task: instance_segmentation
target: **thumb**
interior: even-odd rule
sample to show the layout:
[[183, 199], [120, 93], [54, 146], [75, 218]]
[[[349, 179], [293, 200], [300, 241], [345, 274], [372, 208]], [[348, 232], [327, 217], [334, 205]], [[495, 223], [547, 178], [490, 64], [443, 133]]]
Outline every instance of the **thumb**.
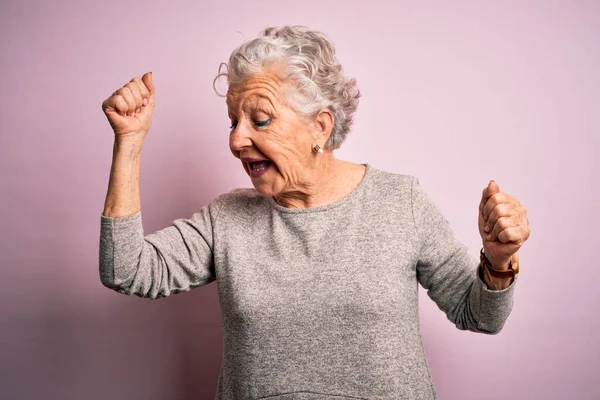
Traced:
[[490, 180], [490, 181], [488, 184], [488, 194], [490, 195], [500, 192], [499, 186], [494, 180]]
[[500, 191], [499, 187], [497, 184], [494, 180], [490, 180], [488, 184], [488, 186], [486, 186], [482, 192], [482, 197], [479, 206], [480, 215], [483, 211], [485, 206], [490, 196]]
[[142, 80], [149, 92], [149, 104], [154, 105], [154, 100], [155, 88], [152, 77], [152, 72], [148, 72], [142, 76]]

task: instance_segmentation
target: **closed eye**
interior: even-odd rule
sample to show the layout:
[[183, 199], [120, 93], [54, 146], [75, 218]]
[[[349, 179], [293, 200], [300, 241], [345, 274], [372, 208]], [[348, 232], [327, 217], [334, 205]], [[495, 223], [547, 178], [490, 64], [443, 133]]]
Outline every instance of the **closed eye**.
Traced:
[[269, 125], [271, 121], [271, 119], [268, 119], [264, 121], [256, 121], [255, 124], [260, 127], [263, 127]]
[[[270, 124], [271, 120], [272, 119], [268, 119], [264, 121], [255, 121], [256, 126], [261, 127], [267, 126]], [[230, 125], [230, 130], [234, 130], [237, 125], [237, 121], [236, 123], [232, 123], [231, 127]]]

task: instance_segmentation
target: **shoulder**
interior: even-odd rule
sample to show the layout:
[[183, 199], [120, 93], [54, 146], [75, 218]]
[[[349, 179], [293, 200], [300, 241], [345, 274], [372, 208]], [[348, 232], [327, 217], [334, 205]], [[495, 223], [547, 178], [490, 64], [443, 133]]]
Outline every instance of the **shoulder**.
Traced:
[[212, 200], [211, 205], [217, 209], [219, 214], [226, 214], [230, 215], [233, 213], [256, 213], [259, 208], [264, 208], [266, 202], [266, 198], [253, 188], [236, 188], [219, 195]]
[[378, 213], [385, 216], [383, 218], [390, 220], [396, 218], [403, 221], [412, 220], [413, 196], [413, 186], [417, 180], [416, 176], [406, 173], [385, 171], [372, 167], [369, 182], [365, 191], [365, 203], [370, 208], [376, 208]]
[[370, 189], [379, 195], [384, 196], [388, 195], [393, 197], [402, 196], [410, 196], [414, 186], [419, 184], [417, 177], [413, 175], [404, 173], [385, 171], [372, 167], [371, 185]]

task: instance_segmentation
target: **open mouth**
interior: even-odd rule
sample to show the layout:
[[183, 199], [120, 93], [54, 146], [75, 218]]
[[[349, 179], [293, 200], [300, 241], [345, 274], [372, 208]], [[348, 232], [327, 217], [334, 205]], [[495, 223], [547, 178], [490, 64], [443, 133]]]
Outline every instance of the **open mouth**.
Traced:
[[258, 160], [254, 161], [245, 161], [246, 163], [249, 175], [253, 178], [258, 178], [265, 174], [271, 167], [273, 163], [269, 160]]
[[266, 170], [272, 163], [271, 161], [267, 160], [260, 160], [262, 161], [250, 162], [248, 163], [249, 167], [250, 170], [254, 172], [260, 172]]

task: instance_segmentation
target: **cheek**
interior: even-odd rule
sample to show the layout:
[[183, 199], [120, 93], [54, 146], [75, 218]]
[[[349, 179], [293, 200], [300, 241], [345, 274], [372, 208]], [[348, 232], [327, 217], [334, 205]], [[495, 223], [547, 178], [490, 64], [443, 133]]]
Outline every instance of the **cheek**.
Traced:
[[285, 175], [289, 174], [291, 169], [295, 169], [300, 164], [304, 164], [303, 160], [307, 157], [301, 150], [297, 143], [286, 140], [275, 140], [265, 145], [263, 149], [259, 147], [266, 157], [273, 161], [277, 173], [281, 173]]
[[279, 127], [277, 130], [270, 131], [266, 137], [264, 144], [265, 148], [273, 152], [275, 157], [278, 153], [283, 158], [291, 159], [294, 158], [304, 158], [308, 156], [307, 149], [310, 149], [310, 134], [307, 133], [305, 128], [293, 125]]
[[288, 150], [286, 150], [288, 138], [278, 130], [265, 130], [258, 135], [253, 142], [254, 146], [266, 157], [275, 161], [285, 156]]

